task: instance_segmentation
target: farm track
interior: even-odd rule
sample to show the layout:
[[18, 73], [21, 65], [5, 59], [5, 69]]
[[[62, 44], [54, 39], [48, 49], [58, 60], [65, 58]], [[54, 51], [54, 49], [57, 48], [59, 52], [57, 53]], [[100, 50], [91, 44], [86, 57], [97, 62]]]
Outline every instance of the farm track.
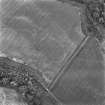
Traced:
[[66, 70], [69, 64], [70, 65], [71, 64], [74, 59], [75, 61], [75, 59], [78, 55], [78, 54], [82, 49], [85, 45], [88, 40], [90, 40], [90, 37], [85, 37], [81, 42], [79, 46], [77, 47], [72, 55], [70, 54], [71, 55], [68, 54], [65, 60], [64, 61], [64, 62], [61, 68], [60, 69], [60, 70], [54, 79], [48, 87], [50, 90], [53, 88], [56, 83], [64, 73]]

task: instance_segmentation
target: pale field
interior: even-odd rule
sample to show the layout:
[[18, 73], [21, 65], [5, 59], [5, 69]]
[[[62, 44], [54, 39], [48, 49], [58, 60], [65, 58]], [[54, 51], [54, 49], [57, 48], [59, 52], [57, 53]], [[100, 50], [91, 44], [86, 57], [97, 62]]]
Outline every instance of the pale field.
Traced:
[[[7, 7], [3, 9], [7, 12], [7, 14], [3, 16], [2, 22], [11, 30], [11, 28], [13, 32], [15, 31], [15, 33], [10, 33], [12, 32], [5, 33], [3, 34], [7, 34], [7, 36], [5, 42], [4, 40], [2, 45], [3, 45], [2, 49], [4, 49], [3, 51], [8, 55], [15, 57], [20, 58], [29, 64], [36, 68], [37, 67], [44, 75], [44, 77], [50, 75], [49, 78], [52, 80], [56, 74], [59, 70], [61, 65], [62, 65], [63, 61], [66, 57], [67, 54], [72, 54], [75, 49], [81, 41], [82, 40], [84, 36], [81, 32], [80, 23], [80, 18], [78, 9], [73, 7], [69, 7], [65, 5], [61, 5], [61, 3], [55, 2], [51, 3], [47, 2], [39, 2], [39, 1], [32, 4], [21, 5], [19, 8], [17, 4], [11, 0], [12, 3], [8, 3]], [[6, 21], [6, 17], [10, 17], [11, 21], [10, 22]], [[16, 8], [14, 6], [12, 5], [16, 5]], [[51, 75], [53, 74], [54, 76]]]

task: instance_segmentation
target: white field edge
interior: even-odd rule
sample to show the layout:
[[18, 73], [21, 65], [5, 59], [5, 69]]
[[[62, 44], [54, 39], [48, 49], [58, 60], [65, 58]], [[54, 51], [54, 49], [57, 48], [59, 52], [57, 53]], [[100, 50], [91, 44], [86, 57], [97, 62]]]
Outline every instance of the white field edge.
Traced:
[[1, 87], [0, 88], [0, 105], [28, 105], [24, 102], [18, 102], [19, 95], [18, 97], [18, 95], [14, 90]]

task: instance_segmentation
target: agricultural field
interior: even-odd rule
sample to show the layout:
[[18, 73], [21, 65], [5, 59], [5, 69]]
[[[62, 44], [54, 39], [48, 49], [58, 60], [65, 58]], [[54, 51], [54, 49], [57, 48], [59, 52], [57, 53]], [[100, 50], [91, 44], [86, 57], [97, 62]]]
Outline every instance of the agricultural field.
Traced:
[[[0, 57], [0, 94], [6, 90], [2, 88], [15, 90], [14, 94], [16, 98], [20, 96], [22, 97], [21, 104], [17, 102], [21, 100], [16, 101], [17, 105], [64, 105], [104, 105], [105, 101], [105, 30], [105, 9], [104, 0], [29, 0], [25, 1], [19, 0], [2, 0], [1, 3], [1, 8], [0, 12], [1, 16], [0, 50], [6, 57]], [[8, 104], [11, 105], [12, 103]]]

